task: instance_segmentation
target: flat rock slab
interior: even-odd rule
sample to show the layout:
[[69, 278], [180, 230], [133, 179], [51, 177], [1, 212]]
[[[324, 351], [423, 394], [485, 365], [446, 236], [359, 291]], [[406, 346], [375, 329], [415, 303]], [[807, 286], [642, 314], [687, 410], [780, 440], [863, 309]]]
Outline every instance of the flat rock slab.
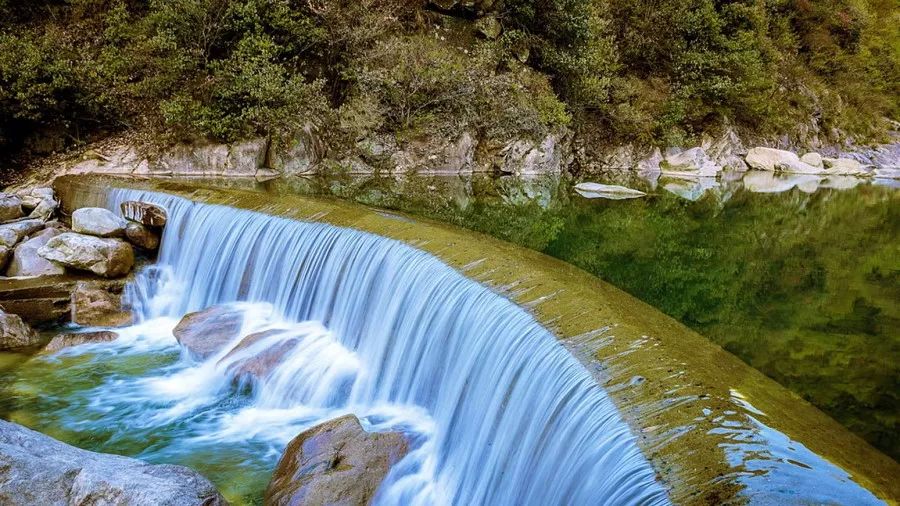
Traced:
[[84, 505], [151, 506], [222, 506], [227, 504], [211, 482], [198, 473], [188, 468], [174, 465], [152, 465], [136, 459], [81, 450], [21, 426], [0, 420], [0, 504], [7, 506], [61, 506]]
[[68, 333], [60, 334], [54, 337], [43, 349], [44, 352], [52, 353], [67, 348], [87, 344], [92, 344], [115, 341], [119, 336], [116, 332], [108, 331], [98, 331], [94, 332]]
[[590, 182], [586, 182], [575, 185], [575, 191], [585, 198], [602, 198], [612, 200], [619, 200], [637, 198], [647, 196], [644, 192], [618, 185], [610, 185]]

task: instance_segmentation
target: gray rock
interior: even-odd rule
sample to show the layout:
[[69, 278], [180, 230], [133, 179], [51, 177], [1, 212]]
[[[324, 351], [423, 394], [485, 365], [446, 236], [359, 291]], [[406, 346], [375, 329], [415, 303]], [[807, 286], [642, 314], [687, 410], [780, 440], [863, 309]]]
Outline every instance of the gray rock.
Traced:
[[38, 254], [38, 250], [54, 237], [60, 235], [61, 231], [54, 228], [46, 228], [20, 244], [14, 250], [10, 264], [6, 267], [6, 276], [13, 277], [40, 276], [58, 275], [66, 273], [64, 267], [56, 263], [49, 261]]
[[144, 249], [152, 251], [158, 249], [160, 242], [160, 235], [154, 230], [137, 222], [129, 222], [126, 226], [126, 238], [134, 245]]
[[28, 219], [11, 223], [0, 225], [0, 245], [12, 247], [25, 237], [30, 235], [44, 228], [44, 222], [36, 219]]
[[506, 145], [501, 152], [503, 158], [500, 168], [501, 172], [519, 175], [554, 174], [561, 173], [567, 163], [567, 148], [558, 135], [548, 134], [539, 145], [529, 140], [517, 140]]
[[24, 215], [22, 208], [22, 199], [16, 195], [3, 193], [0, 193], [0, 223], [20, 218]]
[[108, 331], [96, 331], [94, 332], [64, 333], [56, 335], [44, 348], [43, 351], [49, 353], [56, 352], [66, 348], [87, 344], [110, 342], [120, 337], [116, 332]]
[[122, 506], [221, 506], [227, 504], [211, 482], [198, 473], [185, 467], [173, 465], [152, 465], [136, 459], [81, 450], [24, 427], [0, 420], [0, 504], [11, 506], [34, 506], [111, 505]]
[[70, 296], [70, 317], [72, 322], [79, 325], [90, 326], [118, 327], [132, 324], [132, 314], [122, 308], [122, 299], [119, 286], [114, 291], [112, 286], [94, 282], [81, 281], [77, 283]]
[[105, 208], [88, 207], [75, 210], [72, 215], [72, 228], [74, 232], [105, 238], [112, 237], [123, 237], [125, 232], [126, 221]]
[[[5, 312], [0, 308], [0, 350], [14, 350], [28, 348], [37, 345], [40, 341], [39, 335], [32, 329], [17, 315]], [[2, 477], [2, 460], [0, 460], [0, 477]], [[0, 494], [4, 488], [0, 485]], [[3, 484], [2, 478], [0, 484]], [[4, 504], [1, 500], [0, 504]]]
[[312, 172], [323, 159], [325, 154], [325, 147], [319, 139], [313, 127], [307, 127], [300, 135], [285, 142], [273, 140], [269, 150], [267, 162], [268, 167], [284, 175], [294, 175]]
[[206, 359], [220, 352], [230, 343], [239, 338], [244, 320], [244, 313], [234, 307], [224, 305], [210, 307], [202, 311], [186, 314], [173, 330], [173, 334], [181, 345], [193, 355], [201, 359]]
[[167, 214], [164, 208], [157, 205], [149, 203], [136, 201], [128, 201], [121, 203], [120, 208], [123, 217], [127, 220], [153, 227], [163, 227], [167, 222]]
[[52, 199], [41, 199], [29, 215], [29, 218], [39, 219], [45, 221], [53, 217], [54, 214], [58, 208], [59, 204], [58, 202]]
[[130, 271], [134, 263], [134, 254], [131, 245], [122, 240], [110, 238], [102, 238], [75, 233], [67, 232], [54, 237], [38, 250], [38, 254], [48, 260], [76, 269], [89, 271], [104, 277], [111, 278], [123, 276]]
[[338, 504], [345, 505], [366, 505], [371, 503], [380, 485], [392, 467], [409, 452], [407, 439], [401, 433], [366, 433], [355, 415], [345, 415], [312, 428], [300, 434], [289, 443], [277, 466], [265, 494], [265, 504], [272, 506], [305, 505], [313, 506]]

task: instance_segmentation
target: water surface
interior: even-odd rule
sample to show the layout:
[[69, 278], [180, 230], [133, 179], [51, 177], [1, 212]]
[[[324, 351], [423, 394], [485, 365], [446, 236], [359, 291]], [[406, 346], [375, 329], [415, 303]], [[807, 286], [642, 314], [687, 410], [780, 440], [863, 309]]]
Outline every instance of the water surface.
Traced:
[[337, 176], [274, 180], [263, 185], [268, 191], [331, 196], [453, 223], [550, 254], [574, 264], [627, 291], [700, 332], [818, 406], [896, 460], [900, 455], [900, 236], [900, 192], [892, 181], [818, 176], [777, 177], [753, 171], [742, 181], [660, 179], [649, 182], [628, 175], [610, 174], [589, 179], [596, 182], [624, 184], [650, 193], [648, 197], [631, 200], [586, 199], [572, 189], [577, 181], [545, 176], [536, 178]]

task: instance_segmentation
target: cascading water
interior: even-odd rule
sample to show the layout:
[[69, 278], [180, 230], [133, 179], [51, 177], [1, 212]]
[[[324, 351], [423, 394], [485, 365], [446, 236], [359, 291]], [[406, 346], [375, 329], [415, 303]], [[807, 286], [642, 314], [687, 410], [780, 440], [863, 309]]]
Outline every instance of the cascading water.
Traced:
[[[110, 190], [108, 206], [116, 210], [125, 199], [152, 202], [167, 208], [169, 218], [156, 266], [146, 269], [127, 290], [140, 323], [124, 332], [116, 347], [173, 346], [170, 329], [183, 314], [226, 303], [246, 313], [243, 335], [268, 330], [254, 344], [235, 348], [236, 342], [202, 363], [184, 355], [175, 366], [139, 381], [148, 398], [170, 400], [153, 415], [141, 414], [145, 424], [174, 420], [207, 424], [206, 433], [196, 438], [208, 440], [269, 438], [281, 445], [303, 428], [348, 411], [358, 414], [370, 429], [400, 428], [410, 435], [414, 450], [392, 470], [375, 499], [379, 504], [538, 504], [664, 504], [669, 501], [606, 393], [554, 337], [521, 308], [463, 276], [431, 256], [399, 242], [349, 229], [290, 220], [219, 206], [207, 205], [160, 193], [118, 189]], [[250, 401], [228, 410], [213, 407], [233, 390], [231, 374], [243, 359], [280, 346], [286, 352], [271, 373], [254, 381]], [[104, 394], [111, 398], [115, 388], [133, 388], [118, 380]], [[212, 420], [203, 411], [221, 411]]]

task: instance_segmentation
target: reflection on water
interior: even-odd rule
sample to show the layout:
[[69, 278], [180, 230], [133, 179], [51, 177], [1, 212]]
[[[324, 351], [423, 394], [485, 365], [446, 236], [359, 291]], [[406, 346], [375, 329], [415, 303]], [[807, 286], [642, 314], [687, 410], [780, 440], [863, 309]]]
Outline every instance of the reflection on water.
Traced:
[[759, 171], [720, 179], [663, 179], [648, 182], [628, 175], [612, 174], [590, 180], [607, 184], [619, 184], [649, 193], [647, 197], [628, 200], [586, 199], [573, 190], [574, 181], [543, 177], [532, 179], [478, 177], [412, 177], [392, 178], [339, 176], [268, 181], [264, 185], [267, 191], [335, 196], [357, 202], [441, 220], [486, 233], [564, 259], [611, 282], [699, 331], [762, 371], [805, 397], [897, 460], [900, 455], [900, 283], [900, 195], [893, 181], [829, 176], [777, 176]]

